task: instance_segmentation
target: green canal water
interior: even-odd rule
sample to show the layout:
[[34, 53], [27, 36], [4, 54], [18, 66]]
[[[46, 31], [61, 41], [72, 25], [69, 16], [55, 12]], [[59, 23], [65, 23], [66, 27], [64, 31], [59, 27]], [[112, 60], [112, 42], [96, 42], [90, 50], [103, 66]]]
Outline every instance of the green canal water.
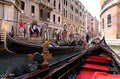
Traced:
[[[8, 51], [7, 53], [1, 44], [0, 47], [0, 76], [6, 73], [7, 72], [13, 71], [11, 70], [15, 68], [15, 67], [19, 67], [24, 64], [28, 64], [27, 65], [33, 62], [33, 61], [28, 59], [28, 54], [10, 54]], [[50, 64], [54, 62], [58, 61], [71, 55], [75, 54], [75, 52], [67, 54], [62, 55], [64, 54], [59, 54], [59, 56], [57, 55], [53, 55], [53, 59], [49, 60], [49, 62]]]
[[118, 46], [111, 45], [110, 47], [114, 50], [112, 51], [115, 51], [120, 57], [120, 45]]
[[[33, 62], [33, 61], [28, 59], [28, 55], [26, 54], [11, 54], [5, 51], [2, 45], [0, 45], [0, 76], [4, 74], [8, 71], [8, 72], [15, 68], [15, 67], [19, 67], [24, 64], [29, 64]], [[56, 56], [54, 55], [52, 60], [49, 60], [49, 63], [55, 62], [66, 57], [71, 55], [75, 53], [74, 52], [72, 53], [63, 55], [59, 54], [59, 56]], [[117, 54], [119, 54], [120, 57], [120, 46], [110, 46]]]

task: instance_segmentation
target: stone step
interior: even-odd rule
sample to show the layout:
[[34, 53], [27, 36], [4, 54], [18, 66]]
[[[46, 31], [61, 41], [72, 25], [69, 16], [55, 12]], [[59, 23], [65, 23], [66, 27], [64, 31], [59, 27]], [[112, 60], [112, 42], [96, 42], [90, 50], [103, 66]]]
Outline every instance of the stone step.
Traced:
[[2, 41], [3, 42], [5, 38], [5, 33], [2, 29], [1, 34], [1, 40], [0, 41]]

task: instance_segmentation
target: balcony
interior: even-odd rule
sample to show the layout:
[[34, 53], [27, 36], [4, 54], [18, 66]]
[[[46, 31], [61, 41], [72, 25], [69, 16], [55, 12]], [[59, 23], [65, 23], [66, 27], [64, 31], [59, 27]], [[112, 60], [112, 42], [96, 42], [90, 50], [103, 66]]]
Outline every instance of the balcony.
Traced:
[[0, 0], [0, 4], [1, 3], [8, 5], [11, 5], [13, 1], [14, 0]]
[[18, 2], [16, 3], [20, 4], [20, 0], [0, 0], [0, 2], [5, 3], [11, 3], [9, 4], [13, 3]]
[[44, 8], [48, 9], [53, 10], [54, 7], [53, 6], [50, 2], [48, 2], [45, 0], [39, 0], [40, 7], [41, 6]]

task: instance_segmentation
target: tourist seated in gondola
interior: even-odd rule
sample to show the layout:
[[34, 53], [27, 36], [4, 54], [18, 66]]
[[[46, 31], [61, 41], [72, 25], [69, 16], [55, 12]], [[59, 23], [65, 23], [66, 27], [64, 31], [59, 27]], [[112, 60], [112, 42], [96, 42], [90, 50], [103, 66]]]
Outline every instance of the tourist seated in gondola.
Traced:
[[43, 55], [38, 52], [33, 53], [35, 54], [28, 54], [29, 59], [33, 60], [33, 63], [26, 65], [28, 64], [25, 64], [19, 67], [14, 68], [11, 73], [15, 75], [12, 76], [16, 76], [15, 77], [23, 75], [31, 72], [36, 70], [41, 69], [41, 65], [44, 61]]
[[77, 46], [77, 41], [75, 40], [71, 42], [70, 46]]
[[98, 38], [94, 39], [92, 39], [94, 40], [90, 43], [94, 45], [100, 42], [100, 39]]
[[39, 52], [35, 52], [34, 54], [28, 54], [29, 59], [33, 60], [33, 63], [28, 65], [23, 65], [19, 68], [14, 68], [12, 72], [13, 73], [15, 77], [28, 73], [39, 69], [41, 70], [46, 67], [49, 67], [48, 59], [51, 59], [52, 57], [52, 56], [49, 52], [48, 47], [49, 49], [49, 41], [45, 41], [44, 45], [43, 46], [43, 53], [40, 54]]
[[83, 45], [83, 40], [81, 38], [78, 42], [78, 45], [81, 46]]

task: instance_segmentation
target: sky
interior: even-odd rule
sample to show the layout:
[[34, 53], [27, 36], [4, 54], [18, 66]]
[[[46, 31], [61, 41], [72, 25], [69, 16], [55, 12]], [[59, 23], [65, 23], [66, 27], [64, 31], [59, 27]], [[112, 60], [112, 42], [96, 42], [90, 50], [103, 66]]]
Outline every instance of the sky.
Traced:
[[91, 13], [92, 16], [96, 16], [97, 19], [100, 20], [100, 0], [80, 0], [80, 1], [85, 7], [88, 11], [90, 13]]

